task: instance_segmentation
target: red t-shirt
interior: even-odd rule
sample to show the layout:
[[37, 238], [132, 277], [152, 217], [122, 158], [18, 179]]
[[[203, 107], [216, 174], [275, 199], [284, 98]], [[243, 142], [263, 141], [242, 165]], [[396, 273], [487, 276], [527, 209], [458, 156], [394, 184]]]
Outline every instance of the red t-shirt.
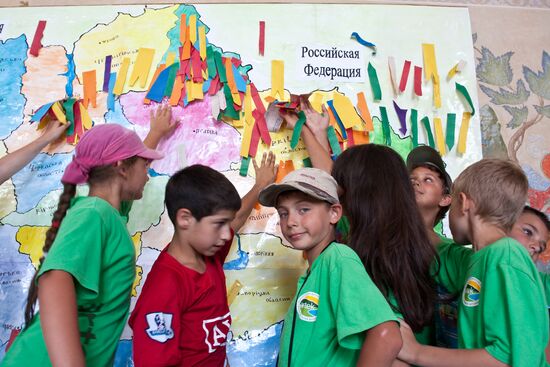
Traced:
[[223, 366], [226, 358], [226, 339], [232, 323], [227, 300], [223, 263], [231, 245], [232, 239], [214, 257], [205, 257], [206, 271], [202, 274], [182, 265], [166, 251], [169, 245], [163, 250], [151, 269], [138, 300], [129, 320], [129, 324], [133, 331], [133, 353], [135, 366]]

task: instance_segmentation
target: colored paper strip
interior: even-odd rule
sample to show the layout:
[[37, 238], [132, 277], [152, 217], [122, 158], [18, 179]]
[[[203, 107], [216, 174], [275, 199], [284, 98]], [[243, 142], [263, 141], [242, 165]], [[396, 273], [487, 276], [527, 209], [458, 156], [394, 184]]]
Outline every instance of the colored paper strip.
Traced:
[[374, 130], [372, 119], [366, 100], [365, 96], [363, 92], [359, 92], [357, 95], [357, 106], [361, 114], [361, 116], [365, 124], [365, 129], [368, 133]]
[[311, 168], [312, 167], [312, 163], [310, 157], [307, 157], [302, 160], [303, 164], [303, 167]]
[[354, 132], [353, 128], [350, 128], [346, 129], [347, 136], [348, 138], [346, 144], [347, 142], [347, 148], [351, 147], [355, 145], [354, 136]]
[[357, 42], [364, 46], [372, 48], [376, 48], [375, 44], [372, 43], [363, 39], [357, 32], [353, 32], [351, 35], [351, 38], [355, 39]]
[[198, 30], [199, 34], [199, 48], [200, 56], [202, 60], [205, 60], [207, 55], [206, 50], [206, 33], [205, 26], [199, 26]]
[[[164, 96], [164, 94], [172, 69], [177, 69], [178, 64], [173, 64], [173, 65], [161, 71], [146, 96], [147, 99], [157, 102], [161, 102]], [[116, 84], [115, 86], [115, 95], [116, 93]], [[118, 85], [118, 79], [117, 82]]]
[[258, 127], [257, 124], [254, 124], [252, 134], [249, 151], [249, 156], [254, 157], [256, 156], [257, 152], [257, 150], [260, 138], [260, 132]]
[[97, 107], [96, 106], [96, 99], [97, 95], [96, 84], [96, 69], [84, 72], [83, 73], [83, 95], [84, 93], [83, 102], [85, 107], [88, 107], [89, 102], [91, 102], [93, 108]]
[[400, 92], [404, 92], [405, 91], [408, 80], [409, 73], [410, 71], [411, 61], [407, 60], [405, 60], [403, 67], [399, 86], [399, 90]]
[[374, 101], [380, 101], [382, 98], [382, 94], [376, 70], [372, 65], [369, 61], [368, 70], [369, 79], [373, 93], [373, 97]]
[[355, 145], [359, 145], [368, 144], [370, 140], [369, 133], [366, 131], [359, 131], [353, 130], [353, 140]]
[[82, 125], [84, 128], [84, 130], [88, 130], [92, 128], [93, 124], [93, 122], [87, 110], [83, 105], [82, 103], [79, 103], [79, 108], [81, 116]]
[[389, 57], [388, 58], [388, 64], [390, 76], [390, 78], [394, 93], [397, 94], [399, 88], [397, 84], [397, 78], [396, 69], [395, 58], [391, 56]]
[[271, 145], [271, 136], [270, 136], [266, 121], [265, 120], [265, 114], [261, 112], [257, 109], [253, 111], [253, 116], [255, 120], [255, 125], [259, 131], [262, 141], [269, 146]]
[[445, 141], [443, 133], [442, 122], [440, 117], [434, 117], [434, 125], [435, 137], [437, 149], [442, 156], [446, 154], [445, 143]]
[[452, 113], [448, 113], [447, 115], [446, 132], [446, 144], [449, 151], [453, 148], [455, 141], [455, 132], [456, 114]]
[[335, 91], [333, 94], [333, 105], [337, 112], [337, 114], [341, 120], [345, 129], [348, 129], [352, 127], [361, 125], [361, 119], [349, 98], [339, 92]]
[[182, 15], [181, 13], [180, 24], [180, 42], [182, 45], [186, 42], [188, 38], [187, 27], [187, 18], [185, 13], [183, 13]]
[[293, 171], [294, 171], [294, 165], [292, 160], [287, 160], [285, 161], [280, 161], [278, 167], [278, 169], [275, 182], [278, 183], [288, 174]]
[[245, 177], [248, 175], [248, 171], [250, 162], [250, 157], [242, 157], [241, 162], [240, 170], [239, 171], [239, 175]]
[[459, 136], [457, 151], [460, 155], [464, 154], [466, 150], [467, 136], [469, 128], [470, 121], [472, 114], [469, 112], [463, 112], [461, 127], [460, 129]]
[[46, 25], [46, 21], [44, 20], [40, 20], [38, 24], [34, 35], [32, 44], [29, 53], [34, 56], [38, 56], [39, 51], [42, 47], [41, 41], [43, 37], [43, 33]]
[[105, 92], [109, 92], [109, 86], [111, 71], [112, 55], [108, 55], [105, 59], [104, 75], [103, 86], [102, 90]]
[[259, 54], [260, 56], [264, 56], [265, 46], [265, 21], [260, 21], [259, 24]]
[[243, 105], [242, 104], [238, 89], [235, 83], [235, 77], [233, 73], [233, 65], [230, 58], [226, 58], [225, 61], [225, 68], [227, 80], [227, 83], [231, 92], [233, 102], [239, 106]]
[[418, 66], [414, 66], [414, 91], [417, 96], [422, 96], [422, 68]]
[[328, 126], [327, 131], [327, 135], [330, 147], [334, 156], [337, 156], [341, 154], [341, 148], [338, 141], [338, 136], [337, 138], [336, 133], [333, 126]]
[[434, 136], [433, 136], [430, 124], [429, 118], [427, 116], [423, 118], [422, 117], [421, 121], [425, 129], [427, 134], [429, 146], [435, 149], [435, 143]]
[[246, 88], [247, 84], [243, 77], [240, 73], [238, 69], [235, 65], [232, 65], [232, 70], [235, 83], [236, 87], [239, 92], [246, 92]]
[[126, 57], [123, 60], [118, 72], [117, 73], [117, 80], [114, 89], [114, 94], [119, 95], [121, 95], [123, 92], [127, 76], [128, 69], [130, 64], [130, 58]]
[[336, 121], [340, 131], [341, 136], [345, 139], [347, 139], [347, 135], [345, 127], [334, 106], [333, 100], [328, 100], [327, 103]]
[[241, 157], [248, 156], [251, 140], [253, 129], [254, 131], [254, 126], [253, 124], [247, 125], [249, 124], [245, 124], [244, 129], [241, 145], [241, 149], [240, 153]]
[[271, 97], [278, 99], [280, 101], [285, 101], [284, 84], [284, 60], [272, 60], [271, 81]]
[[109, 111], [114, 111], [115, 109], [115, 102], [114, 87], [116, 80], [117, 74], [115, 73], [111, 73], [109, 79], [108, 92], [107, 103], [107, 107]]
[[67, 123], [66, 117], [61, 106], [61, 104], [58, 100], [58, 102], [56, 102], [52, 105], [51, 110], [54, 115], [56, 119], [62, 123]]
[[139, 79], [141, 88], [145, 88], [148, 77], [154, 56], [155, 52], [155, 49], [147, 48], [139, 48], [137, 56], [134, 65], [133, 71], [130, 78], [129, 83], [130, 86], [134, 86]]
[[440, 85], [439, 78], [436, 74], [432, 76], [433, 82], [433, 97], [434, 105], [437, 109], [441, 107], [441, 102]]
[[40, 107], [34, 114], [31, 118], [30, 121], [30, 123], [34, 122], [39, 121], [44, 117], [54, 103], [55, 102], [51, 102]]
[[197, 40], [197, 19], [196, 15], [192, 14], [194, 15], [190, 15], [189, 20], [188, 38], [191, 43], [191, 45], [194, 45]]
[[68, 136], [73, 136], [75, 132], [75, 124], [74, 111], [74, 107], [76, 100], [72, 98], [68, 99], [63, 102], [63, 109], [65, 112], [68, 123], [70, 124], [66, 132], [67, 137]]
[[180, 76], [176, 76], [169, 102], [171, 106], [176, 106], [179, 104], [182, 94], [183, 88], [185, 87], [185, 83]]
[[455, 83], [456, 89], [456, 91], [462, 95], [466, 100], [471, 110], [471, 116], [474, 116], [475, 114], [475, 109], [473, 103], [473, 102], [467, 89], [465, 86], [458, 83]]
[[170, 66], [169, 69], [168, 80], [167, 78], [166, 86], [164, 92], [164, 96], [169, 98], [172, 94], [173, 89], [175, 82], [175, 81], [179, 67], [179, 63], [177, 63]]
[[413, 147], [414, 148], [418, 146], [418, 117], [417, 110], [415, 109], [411, 109], [411, 113], [410, 117], [411, 123], [411, 132]]
[[[165, 64], [160, 64], [157, 68], [149, 86], [148, 91], [149, 92], [155, 83], [159, 75], [165, 68]], [[150, 104], [150, 100], [148, 98], [144, 98], [144, 104]]]
[[291, 149], [295, 149], [298, 144], [303, 126], [304, 125], [306, 121], [306, 117], [303, 111], [298, 112], [298, 119], [294, 127], [292, 136], [290, 144], [291, 148]]
[[386, 108], [382, 106], [380, 106], [380, 110], [382, 123], [382, 128], [384, 141], [384, 145], [391, 146], [391, 141], [390, 124]]
[[403, 136], [407, 133], [406, 119], [407, 109], [401, 109], [394, 100], [393, 102], [394, 108], [398, 117], [400, 124], [400, 128], [399, 130]]

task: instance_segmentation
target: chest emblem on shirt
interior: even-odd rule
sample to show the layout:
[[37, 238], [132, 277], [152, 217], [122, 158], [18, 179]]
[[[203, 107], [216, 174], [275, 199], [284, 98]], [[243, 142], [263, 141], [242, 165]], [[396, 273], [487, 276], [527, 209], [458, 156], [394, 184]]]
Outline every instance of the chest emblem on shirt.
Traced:
[[297, 313], [300, 319], [307, 322], [315, 322], [317, 317], [319, 301], [319, 294], [312, 292], [306, 292], [298, 298], [296, 305]]
[[474, 307], [478, 305], [481, 291], [481, 281], [474, 277], [470, 277], [467, 281], [464, 287], [462, 296], [462, 300], [464, 305], [470, 307]]
[[152, 339], [161, 343], [163, 343], [174, 337], [174, 333], [171, 327], [171, 324], [173, 315], [165, 313], [159, 312], [151, 313], [146, 315], [147, 323], [149, 327], [146, 331], [147, 335]]
[[208, 347], [209, 353], [212, 353], [216, 351], [218, 347], [222, 347], [226, 345], [227, 337], [230, 330], [231, 324], [231, 317], [229, 312], [223, 316], [205, 320], [203, 320], [203, 329], [205, 332], [205, 342]]

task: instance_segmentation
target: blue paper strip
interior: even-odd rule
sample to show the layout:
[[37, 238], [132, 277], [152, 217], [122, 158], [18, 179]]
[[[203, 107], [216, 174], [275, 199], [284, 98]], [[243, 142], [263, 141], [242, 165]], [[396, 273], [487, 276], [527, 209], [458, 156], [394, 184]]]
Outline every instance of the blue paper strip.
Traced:
[[238, 91], [241, 92], [246, 93], [246, 82], [241, 75], [238, 70], [234, 65], [232, 65], [234, 80]]
[[340, 129], [341, 133], [343, 139], [347, 139], [347, 135], [345, 127], [338, 114], [333, 104], [333, 100], [329, 100], [328, 102], [327, 100], [327, 104], [331, 110], [337, 122]]
[[31, 124], [33, 122], [40, 121], [44, 115], [48, 112], [51, 107], [55, 102], [51, 102], [51, 103], [46, 104], [39, 108], [31, 118], [30, 120]]
[[149, 91], [146, 96], [147, 99], [160, 103], [164, 97], [164, 92], [165, 92], [172, 68], [179, 67], [179, 63], [175, 63], [165, 69], [158, 75], [157, 79], [154, 84]]
[[357, 32], [353, 32], [351, 35], [351, 38], [355, 38], [357, 42], [364, 46], [374, 48], [376, 47], [375, 44], [374, 44], [363, 39]]
[[115, 110], [115, 102], [114, 87], [116, 82], [117, 74], [118, 73], [110, 73], [109, 78], [108, 93], [107, 104], [108, 110], [113, 111]]

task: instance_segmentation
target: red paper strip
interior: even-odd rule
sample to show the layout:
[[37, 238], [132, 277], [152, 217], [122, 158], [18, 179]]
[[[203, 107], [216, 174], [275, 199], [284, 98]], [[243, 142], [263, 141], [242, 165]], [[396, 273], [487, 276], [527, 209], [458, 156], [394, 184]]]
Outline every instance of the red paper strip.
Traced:
[[422, 96], [422, 85], [421, 87], [422, 81], [422, 67], [416, 66], [414, 68], [414, 91], [417, 96]]
[[208, 94], [212, 96], [216, 94], [221, 88], [221, 83], [219, 79], [219, 75], [215, 75], [217, 76], [213, 79], [211, 81], [210, 88], [209, 86]]
[[408, 80], [409, 73], [410, 71], [411, 61], [407, 60], [404, 63], [403, 69], [402, 71], [401, 78], [399, 86], [400, 93], [405, 91]]
[[347, 146], [348, 148], [354, 146], [355, 144], [353, 132], [353, 128], [349, 127], [351, 128], [346, 129], [347, 137]]
[[80, 103], [75, 103], [73, 108], [74, 118], [74, 131], [72, 135], [68, 137], [67, 138], [67, 142], [74, 145], [78, 140], [76, 139], [80, 139], [84, 133], [82, 124], [80, 107]]
[[30, 51], [30, 54], [34, 56], [38, 56], [39, 51], [42, 47], [41, 41], [43, 36], [43, 32], [45, 28], [46, 24], [46, 20], [44, 20], [39, 21], [39, 22], [35, 32], [33, 40]]
[[266, 112], [265, 107], [261, 98], [254, 84], [255, 83], [252, 83], [250, 84], [251, 88], [252, 97], [255, 103], [257, 109], [263, 114]]
[[271, 139], [267, 126], [264, 113], [259, 112], [256, 108], [252, 113], [253, 116], [255, 120], [255, 124], [258, 128], [263, 142], [269, 146], [271, 145]]
[[254, 127], [252, 133], [249, 150], [249, 156], [251, 157], [255, 157], [257, 152], [258, 145], [260, 138], [260, 131], [258, 126], [255, 122]]
[[264, 56], [265, 39], [265, 21], [260, 21], [259, 24], [259, 54], [262, 56]]
[[200, 83], [204, 81], [202, 74], [202, 65], [199, 51], [193, 48], [191, 56], [191, 66], [193, 73], [193, 82], [198, 83]]

